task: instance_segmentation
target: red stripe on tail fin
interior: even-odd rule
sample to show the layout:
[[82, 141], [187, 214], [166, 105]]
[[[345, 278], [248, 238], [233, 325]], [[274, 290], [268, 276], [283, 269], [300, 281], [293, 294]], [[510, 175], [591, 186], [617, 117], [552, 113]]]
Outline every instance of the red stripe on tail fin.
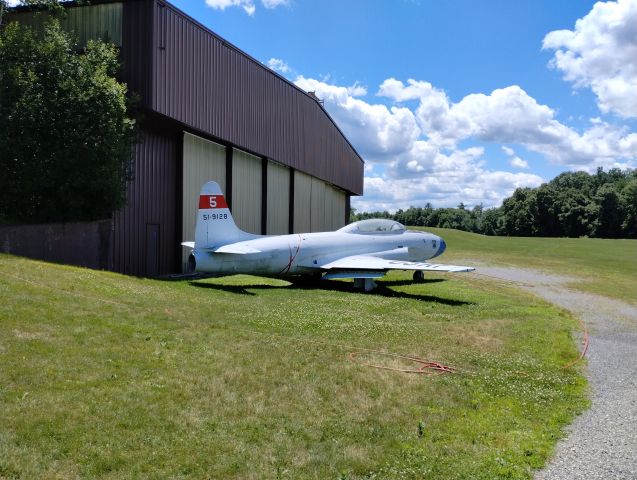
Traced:
[[224, 196], [222, 195], [200, 195], [199, 200], [199, 209], [213, 209], [228, 208], [228, 206]]

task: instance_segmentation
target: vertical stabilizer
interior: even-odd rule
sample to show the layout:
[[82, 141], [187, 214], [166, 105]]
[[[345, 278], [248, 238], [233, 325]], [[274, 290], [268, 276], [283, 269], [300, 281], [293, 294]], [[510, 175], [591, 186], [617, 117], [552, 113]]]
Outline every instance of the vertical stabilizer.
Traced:
[[236, 226], [225, 198], [218, 184], [211, 180], [203, 185], [199, 195], [197, 219], [195, 231], [195, 248], [200, 249], [211, 248], [215, 248], [232, 243], [256, 238], [259, 236], [242, 231]]

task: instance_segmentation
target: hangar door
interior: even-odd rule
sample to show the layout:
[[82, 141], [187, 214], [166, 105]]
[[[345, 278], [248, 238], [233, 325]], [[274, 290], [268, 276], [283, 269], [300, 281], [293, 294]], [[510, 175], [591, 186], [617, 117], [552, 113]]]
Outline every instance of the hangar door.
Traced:
[[[194, 241], [194, 236], [199, 194], [202, 186], [205, 182], [212, 180], [216, 181], [225, 193], [226, 189], [225, 181], [226, 177], [226, 150], [224, 146], [215, 143], [188, 133], [184, 131], [183, 146], [183, 196], [182, 219], [182, 237], [180, 241]], [[182, 254], [182, 270], [185, 270], [189, 249], [183, 247]]]
[[266, 234], [285, 234], [289, 233], [289, 217], [290, 183], [290, 170], [285, 166], [269, 161], [267, 172], [267, 215]]
[[345, 192], [330, 185], [327, 185], [326, 190], [326, 210], [330, 211], [329, 217], [326, 224], [327, 230], [337, 230], [345, 225], [345, 219], [347, 199]]
[[317, 178], [295, 171], [294, 223], [294, 232], [302, 232], [333, 231], [345, 225], [346, 193]]
[[331, 209], [326, 209], [326, 183], [316, 178], [312, 177], [311, 182], [311, 197], [310, 216], [311, 232], [329, 231], [330, 229], [327, 225], [329, 221], [329, 216], [331, 213]]
[[241, 229], [250, 233], [261, 234], [262, 177], [262, 159], [237, 149], [233, 149], [232, 170], [232, 196], [231, 211], [236, 224]]
[[311, 232], [311, 209], [312, 187], [312, 177], [298, 171], [294, 171], [294, 217], [293, 221], [294, 233]]
[[312, 176], [311, 211], [311, 225], [312, 231], [332, 231], [342, 227], [344, 224], [346, 205], [346, 196], [345, 192]]

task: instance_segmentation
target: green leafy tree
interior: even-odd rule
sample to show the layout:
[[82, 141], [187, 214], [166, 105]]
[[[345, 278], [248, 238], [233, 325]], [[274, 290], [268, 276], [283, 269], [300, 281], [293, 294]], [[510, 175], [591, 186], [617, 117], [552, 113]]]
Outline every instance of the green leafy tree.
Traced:
[[125, 85], [116, 80], [119, 64], [117, 47], [101, 42], [91, 41], [81, 53], [68, 34], [62, 31], [57, 20], [51, 19], [43, 31], [36, 34], [30, 29], [14, 22], [4, 25], [0, 31], [0, 165], [3, 174], [0, 178], [0, 220], [15, 222], [67, 221], [106, 218], [125, 204], [125, 182], [131, 178], [130, 166], [135, 133], [135, 121], [129, 116]]
[[622, 225], [622, 221], [624, 214], [617, 189], [616, 183], [603, 183], [597, 190], [592, 203], [594, 206], [593, 214], [590, 221], [593, 226], [591, 230], [591, 236], [609, 238], [617, 238], [621, 236]]
[[575, 189], [567, 189], [560, 193], [560, 212], [557, 217], [562, 224], [564, 229], [564, 234], [569, 237], [575, 237], [586, 236], [589, 232], [589, 224], [592, 222], [591, 213], [595, 211], [588, 206], [590, 202], [586, 195]]
[[620, 193], [620, 201], [624, 215], [622, 226], [622, 236], [630, 238], [637, 238], [637, 175], [633, 175], [633, 178], [628, 181]]
[[517, 188], [512, 197], [505, 199], [502, 206], [504, 231], [506, 235], [515, 236], [531, 236], [535, 234], [536, 230], [537, 206], [535, 193], [534, 189], [528, 188]]
[[493, 236], [500, 235], [504, 234], [503, 217], [502, 209], [498, 208], [491, 208], [493, 209], [488, 209], [483, 213], [481, 225], [481, 229], [480, 233]]
[[554, 185], [550, 183], [542, 185], [535, 190], [535, 201], [537, 210], [536, 227], [536, 234], [540, 236], [551, 237], [560, 236], [564, 235], [564, 228], [558, 217], [560, 210], [557, 202], [558, 196], [558, 191]]

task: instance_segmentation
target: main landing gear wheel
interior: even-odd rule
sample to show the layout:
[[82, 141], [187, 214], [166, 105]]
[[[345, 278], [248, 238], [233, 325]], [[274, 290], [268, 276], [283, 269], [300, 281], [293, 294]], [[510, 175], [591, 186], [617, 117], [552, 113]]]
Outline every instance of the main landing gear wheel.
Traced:
[[416, 283], [423, 283], [424, 281], [424, 275], [423, 271], [417, 270], [413, 272], [413, 282]]

